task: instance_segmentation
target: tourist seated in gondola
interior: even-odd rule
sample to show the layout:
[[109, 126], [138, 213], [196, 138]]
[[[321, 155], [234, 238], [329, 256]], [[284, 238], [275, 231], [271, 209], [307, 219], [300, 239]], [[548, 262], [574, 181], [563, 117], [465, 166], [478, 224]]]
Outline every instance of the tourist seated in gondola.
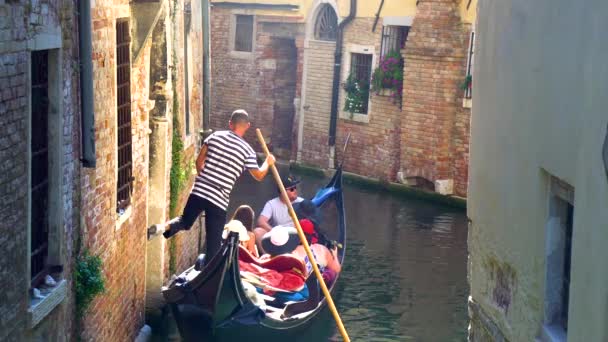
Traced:
[[[313, 268], [303, 246], [299, 244], [299, 239], [295, 228], [287, 227], [276, 228], [265, 234], [262, 240], [262, 244], [267, 254], [261, 256], [261, 260], [269, 259], [276, 256], [286, 254], [294, 256], [303, 262], [307, 269], [307, 276], [313, 276]], [[313, 242], [310, 246], [311, 251], [328, 287], [335, 279], [341, 268], [337, 252], [337, 246], [333, 247], [331, 250], [323, 244]], [[309, 223], [304, 222], [308, 219], [304, 219], [299, 222], [307, 226]]]
[[256, 244], [255, 234], [253, 233], [255, 213], [251, 207], [247, 205], [242, 205], [236, 209], [230, 221], [225, 226], [222, 238], [226, 239], [230, 230], [239, 233], [240, 244], [254, 257], [259, 257], [258, 250]]
[[[258, 247], [260, 250], [262, 249], [261, 242], [262, 237], [274, 227], [288, 225], [293, 225], [292, 220], [289, 214], [287, 205], [280, 196], [280, 189], [279, 191], [279, 196], [267, 201], [263, 208], [257, 221], [257, 226], [254, 230]], [[298, 196], [298, 191], [297, 186], [301, 181], [292, 176], [288, 176], [286, 177], [282, 177], [282, 182], [287, 194], [289, 201], [294, 205], [304, 199]]]

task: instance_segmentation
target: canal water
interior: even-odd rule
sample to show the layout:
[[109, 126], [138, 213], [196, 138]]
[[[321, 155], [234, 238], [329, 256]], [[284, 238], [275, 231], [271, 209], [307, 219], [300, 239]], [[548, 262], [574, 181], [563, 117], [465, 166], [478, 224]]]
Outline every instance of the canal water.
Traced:
[[[334, 299], [349, 335], [353, 341], [465, 341], [468, 321], [466, 303], [469, 290], [466, 277], [467, 247], [467, 223], [464, 211], [412, 199], [403, 198], [387, 192], [366, 189], [358, 185], [345, 184], [344, 192], [347, 227], [347, 244], [345, 264], [340, 278], [338, 291]], [[277, 195], [276, 187], [270, 175], [260, 184], [248, 176], [242, 177], [235, 187], [228, 214], [241, 204], [249, 204], [259, 214], [266, 200]], [[331, 315], [327, 311], [314, 328], [300, 341], [342, 341]], [[310, 198], [328, 179], [294, 174], [303, 181], [299, 185], [300, 196]], [[156, 341], [176, 340], [174, 322], [167, 322], [174, 338], [159, 333], [155, 337]], [[335, 214], [330, 212], [324, 217], [323, 228], [332, 228]]]

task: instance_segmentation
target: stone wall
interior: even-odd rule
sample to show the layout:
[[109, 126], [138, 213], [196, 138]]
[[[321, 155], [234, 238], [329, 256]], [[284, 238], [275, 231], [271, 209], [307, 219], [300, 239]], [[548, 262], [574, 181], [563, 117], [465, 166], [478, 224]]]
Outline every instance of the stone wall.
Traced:
[[466, 196], [466, 170], [468, 159], [468, 123], [469, 111], [462, 109], [463, 91], [459, 88], [465, 76], [466, 58], [466, 30], [461, 21], [457, 2], [453, 0], [420, 0], [405, 49], [405, 67], [404, 78], [403, 113], [401, 125], [402, 142], [401, 155], [401, 169], [406, 177], [420, 177], [430, 181], [454, 178], [456, 195]]
[[70, 293], [42, 321], [32, 328], [27, 311], [30, 307], [28, 261], [30, 257], [28, 246], [28, 205], [29, 199], [28, 178], [29, 128], [37, 123], [30, 121], [30, 61], [31, 51], [52, 48], [59, 52], [49, 65], [50, 69], [58, 71], [61, 77], [54, 78], [49, 86], [49, 91], [54, 91], [52, 118], [62, 124], [50, 128], [52, 134], [60, 137], [60, 143], [51, 146], [51, 162], [59, 162], [55, 176], [57, 187], [53, 197], [53, 203], [62, 202], [57, 218], [61, 224], [51, 228], [49, 260], [63, 265], [63, 272], [57, 276], [66, 280], [71, 289], [72, 261], [74, 235], [78, 228], [77, 175], [79, 171], [79, 115], [77, 61], [76, 9], [74, 2], [54, 1], [0, 1], [0, 137], [0, 228], [0, 246], [6, 256], [0, 263], [0, 340], [28, 340], [37, 339], [63, 341], [71, 339], [73, 326], [72, 316], [73, 298]]

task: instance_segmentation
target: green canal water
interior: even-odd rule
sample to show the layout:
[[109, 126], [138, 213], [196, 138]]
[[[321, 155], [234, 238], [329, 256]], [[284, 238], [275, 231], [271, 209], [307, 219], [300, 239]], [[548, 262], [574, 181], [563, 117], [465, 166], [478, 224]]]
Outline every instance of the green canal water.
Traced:
[[[352, 341], [466, 341], [467, 321], [466, 303], [469, 290], [466, 277], [467, 247], [467, 221], [464, 211], [412, 199], [406, 199], [389, 193], [346, 184], [344, 191], [347, 227], [346, 259], [334, 299]], [[235, 187], [228, 214], [241, 204], [249, 204], [259, 214], [266, 200], [278, 194], [271, 176], [259, 184], [248, 176], [244, 176]], [[324, 312], [313, 328], [299, 341], [342, 341], [331, 314]], [[165, 319], [163, 330], [156, 327], [154, 341], [179, 341], [174, 322], [170, 316]], [[327, 179], [295, 174], [303, 180], [299, 187], [301, 196], [309, 198]], [[325, 214], [323, 228], [330, 231], [335, 218], [335, 212]]]

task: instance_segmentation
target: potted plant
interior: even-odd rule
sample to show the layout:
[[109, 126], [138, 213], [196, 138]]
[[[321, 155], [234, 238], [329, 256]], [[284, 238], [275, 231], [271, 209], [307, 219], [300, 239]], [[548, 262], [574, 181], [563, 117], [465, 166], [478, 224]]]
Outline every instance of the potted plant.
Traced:
[[[469, 93], [467, 94], [471, 94], [472, 88], [472, 75], [468, 74], [470, 75], [467, 75], [461, 84], [461, 89]], [[470, 95], [466, 96], [469, 97], [470, 97]]]
[[374, 71], [372, 77], [372, 90], [378, 95], [387, 95], [392, 97], [395, 102], [400, 101], [403, 89], [403, 59], [398, 51], [392, 51], [381, 58], [378, 66]]
[[355, 113], [359, 113], [363, 114], [367, 113], [367, 102], [369, 95], [369, 84], [366, 82], [358, 80], [353, 74], [350, 74], [347, 79], [343, 86], [343, 87], [346, 92], [346, 96], [344, 110], [350, 112], [352, 117]]

